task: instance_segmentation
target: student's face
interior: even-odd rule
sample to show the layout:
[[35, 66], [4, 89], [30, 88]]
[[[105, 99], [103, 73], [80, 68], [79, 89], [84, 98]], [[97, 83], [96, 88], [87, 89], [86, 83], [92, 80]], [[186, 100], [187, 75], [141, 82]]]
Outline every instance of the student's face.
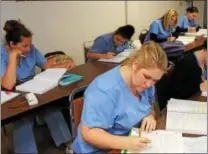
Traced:
[[115, 45], [117, 46], [125, 43], [125, 41], [128, 41], [125, 39], [120, 35], [116, 34], [116, 36], [115, 34], [113, 40]]
[[188, 19], [190, 21], [195, 20], [198, 14], [199, 13], [193, 12], [195, 13], [187, 13]]
[[18, 44], [13, 44], [13, 42], [10, 43], [11, 48], [13, 49], [20, 50], [21, 51], [23, 55], [25, 55], [30, 51], [32, 42], [32, 37], [23, 37], [21, 42], [17, 43]]
[[176, 23], [177, 17], [176, 16], [172, 16], [169, 21], [169, 25], [175, 25]]
[[137, 89], [137, 91], [141, 92], [155, 84], [159, 79], [160, 81], [160, 79], [164, 73], [165, 72], [160, 69], [156, 68], [152, 68], [144, 69], [145, 68], [138, 69], [134, 69], [133, 67], [132, 72], [132, 83], [133, 87]]

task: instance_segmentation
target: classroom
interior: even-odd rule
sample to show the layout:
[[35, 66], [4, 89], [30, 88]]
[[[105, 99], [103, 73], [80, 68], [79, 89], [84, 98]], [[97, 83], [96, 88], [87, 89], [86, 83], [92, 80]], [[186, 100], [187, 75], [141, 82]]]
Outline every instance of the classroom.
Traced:
[[6, 154], [17, 153], [109, 153], [207, 153], [207, 0], [169, 1], [76, 1], [22, 0], [10, 1], [2, 0], [1, 5], [1, 85], [1, 152]]

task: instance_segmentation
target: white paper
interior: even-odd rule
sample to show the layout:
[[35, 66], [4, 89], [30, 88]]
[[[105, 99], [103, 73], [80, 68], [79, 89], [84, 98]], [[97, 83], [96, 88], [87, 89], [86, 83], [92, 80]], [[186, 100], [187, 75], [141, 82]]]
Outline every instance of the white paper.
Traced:
[[20, 94], [18, 93], [10, 92], [6, 93], [5, 91], [1, 91], [1, 104], [2, 104], [18, 96]]
[[207, 136], [203, 136], [201, 137], [184, 137], [184, 153], [207, 153]]
[[98, 61], [102, 62], [106, 62], [119, 63], [125, 60], [127, 57], [123, 56], [116, 56], [110, 59], [99, 59]]
[[[145, 137], [151, 140], [151, 143], [149, 144], [143, 149], [139, 152], [136, 151], [132, 152], [128, 151], [128, 153], [183, 153], [183, 142], [182, 133], [177, 132], [173, 132], [162, 130], [155, 130], [157, 131], [153, 131], [150, 133], [142, 133], [142, 137]], [[132, 136], [138, 136], [138, 134], [136, 131], [139, 129], [135, 129], [131, 131]]]
[[207, 34], [207, 29], [199, 29], [199, 31], [194, 33], [190, 33], [190, 32], [185, 33], [186, 36], [204, 36], [202, 35], [206, 36]]
[[201, 94], [202, 96], [207, 97], [207, 91], [203, 91]]
[[189, 44], [190, 43], [194, 42], [196, 37], [194, 36], [180, 36], [175, 40], [180, 41], [185, 45]]

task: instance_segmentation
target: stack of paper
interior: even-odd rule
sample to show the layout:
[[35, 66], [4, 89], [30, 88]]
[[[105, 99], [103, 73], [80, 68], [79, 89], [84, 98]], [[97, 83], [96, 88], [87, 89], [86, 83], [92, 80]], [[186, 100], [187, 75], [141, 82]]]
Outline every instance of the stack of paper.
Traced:
[[18, 96], [19, 94], [20, 93], [9, 92], [1, 91], [1, 104], [2, 104]]
[[190, 32], [185, 33], [185, 35], [190, 36], [207, 36], [207, 29], [199, 29], [199, 31], [194, 33], [190, 33]]
[[[162, 130], [158, 130], [154, 131], [150, 132], [152, 133], [147, 133], [143, 132], [141, 136], [144, 137], [145, 137], [151, 140], [151, 143], [147, 144], [147, 146], [143, 149], [140, 151], [129, 151], [126, 153], [183, 153], [184, 151], [183, 146], [183, 142], [182, 133], [178, 132], [174, 132]], [[132, 129], [131, 136], [138, 136], [138, 129], [134, 129], [136, 128]]]
[[108, 59], [100, 59], [97, 61], [106, 62], [117, 63], [121, 63], [123, 61], [127, 58], [128, 58], [128, 57], [132, 52], [134, 49], [127, 49], [122, 52], [113, 57], [114, 58]]
[[30, 92], [38, 94], [42, 94], [53, 88], [57, 86], [59, 81], [62, 77], [66, 71], [68, 69], [62, 68], [54, 68], [52, 69], [48, 69], [43, 72], [42, 72], [34, 77], [33, 79], [26, 82], [18, 86], [16, 86], [16, 90], [27, 92]]
[[199, 102], [195, 101], [183, 100], [172, 99], [168, 101], [167, 112], [166, 129], [169, 130], [175, 131], [179, 131], [183, 133], [196, 134], [206, 135], [207, 133], [207, 102]]
[[189, 44], [190, 43], [194, 42], [196, 37], [194, 36], [180, 36], [175, 40], [180, 41], [185, 45]]

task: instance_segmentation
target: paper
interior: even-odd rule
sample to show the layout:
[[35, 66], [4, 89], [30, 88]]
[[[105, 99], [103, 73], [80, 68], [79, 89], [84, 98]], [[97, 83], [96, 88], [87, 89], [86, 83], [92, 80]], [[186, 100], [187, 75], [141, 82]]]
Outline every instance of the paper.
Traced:
[[[142, 133], [142, 137], [145, 137], [151, 140], [152, 142], [149, 144], [143, 149], [139, 152], [135, 151], [134, 152], [128, 151], [128, 153], [183, 153], [183, 142], [182, 133], [178, 132], [174, 132], [162, 130], [157, 130], [149, 133], [145, 133], [145, 132]], [[139, 129], [132, 129], [131, 135], [134, 136], [138, 136], [138, 134], [136, 131]]]
[[199, 31], [194, 33], [190, 33], [190, 32], [185, 33], [186, 36], [204, 36], [202, 35], [206, 36], [207, 34], [207, 29], [199, 29]]
[[194, 36], [179, 36], [176, 40], [181, 42], [185, 45], [189, 44], [190, 43], [194, 42], [196, 37]]
[[2, 104], [18, 96], [19, 95], [21, 95], [19, 93], [9, 92], [1, 91], [1, 104]]
[[201, 94], [202, 96], [207, 97], [207, 91], [203, 91]]
[[33, 79], [26, 82], [18, 86], [16, 86], [16, 90], [27, 92], [30, 92], [38, 94], [42, 94], [53, 88], [57, 86], [59, 81], [66, 71], [66, 69], [64, 68], [57, 68], [53, 69], [47, 69], [46, 71], [42, 72], [34, 77]]
[[207, 136], [203, 136], [201, 137], [185, 137], [183, 138], [184, 142], [184, 153], [207, 153]]
[[168, 102], [167, 109], [166, 130], [179, 131], [184, 133], [195, 134], [207, 135], [207, 102], [202, 102], [186, 100], [172, 99], [171, 98]]

